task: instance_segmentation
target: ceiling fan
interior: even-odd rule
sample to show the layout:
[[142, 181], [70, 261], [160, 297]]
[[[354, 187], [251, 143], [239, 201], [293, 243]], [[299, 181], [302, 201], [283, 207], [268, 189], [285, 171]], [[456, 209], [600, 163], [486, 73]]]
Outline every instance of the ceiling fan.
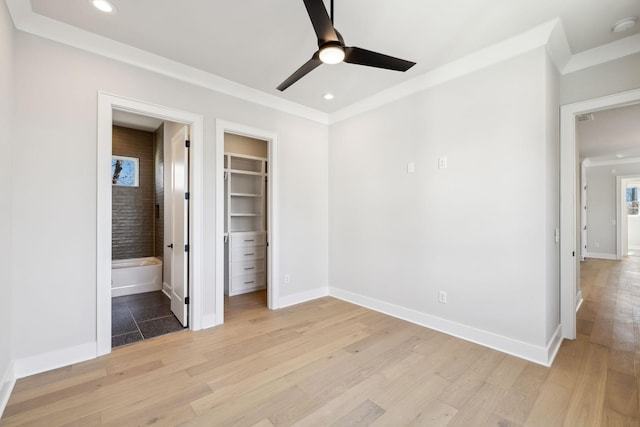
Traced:
[[315, 52], [311, 58], [276, 88], [283, 91], [323, 63], [332, 64], [343, 62], [380, 68], [399, 71], [406, 71], [416, 64], [415, 63], [357, 47], [346, 47], [342, 36], [333, 25], [333, 0], [331, 0], [331, 16], [330, 18], [322, 0], [303, 0], [318, 39], [319, 50]]

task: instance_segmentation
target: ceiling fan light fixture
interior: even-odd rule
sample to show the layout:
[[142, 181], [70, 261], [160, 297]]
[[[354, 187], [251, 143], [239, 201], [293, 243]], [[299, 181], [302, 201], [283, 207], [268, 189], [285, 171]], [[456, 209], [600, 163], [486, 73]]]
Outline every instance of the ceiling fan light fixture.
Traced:
[[630, 29], [635, 25], [637, 21], [637, 17], [629, 17], [621, 20], [617, 22], [612, 26], [611, 31], [615, 33], [621, 33], [626, 31]]
[[320, 60], [324, 63], [329, 64], [335, 64], [339, 63], [343, 61], [345, 57], [345, 53], [343, 47], [338, 44], [327, 44], [320, 49], [319, 56]]

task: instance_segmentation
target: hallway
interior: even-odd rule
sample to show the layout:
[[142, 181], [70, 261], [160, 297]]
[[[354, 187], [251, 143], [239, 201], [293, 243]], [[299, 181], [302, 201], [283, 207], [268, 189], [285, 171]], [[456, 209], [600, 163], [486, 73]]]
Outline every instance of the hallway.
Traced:
[[[626, 257], [621, 261], [589, 259], [581, 263], [581, 282], [584, 301], [577, 314], [577, 340], [564, 342], [555, 362], [551, 373], [566, 371], [556, 377], [557, 383], [572, 391], [567, 420], [574, 420], [575, 425], [588, 425], [590, 419], [601, 419], [603, 426], [619, 425], [640, 426], [638, 411], [638, 391], [640, 387], [637, 371], [640, 361], [640, 257]], [[569, 398], [561, 389], [557, 399]]]

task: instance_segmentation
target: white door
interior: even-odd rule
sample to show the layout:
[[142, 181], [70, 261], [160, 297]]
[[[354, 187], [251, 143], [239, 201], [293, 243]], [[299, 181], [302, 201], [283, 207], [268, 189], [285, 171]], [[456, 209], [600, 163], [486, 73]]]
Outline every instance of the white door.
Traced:
[[172, 160], [171, 164], [172, 190], [172, 241], [173, 247], [171, 265], [172, 286], [171, 297], [171, 310], [183, 326], [187, 326], [188, 318], [188, 306], [186, 300], [188, 296], [188, 264], [189, 259], [188, 246], [189, 242], [188, 223], [189, 214], [188, 209], [188, 200], [185, 196], [188, 192], [188, 172], [189, 160], [187, 143], [188, 137], [188, 128], [185, 126], [183, 131], [177, 133], [172, 137], [171, 146]]

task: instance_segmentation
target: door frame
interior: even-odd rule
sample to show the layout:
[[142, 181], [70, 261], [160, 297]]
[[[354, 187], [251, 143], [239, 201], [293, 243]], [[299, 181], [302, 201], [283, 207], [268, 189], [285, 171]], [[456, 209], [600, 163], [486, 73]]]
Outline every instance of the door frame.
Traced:
[[[636, 174], [631, 175], [622, 175], [616, 177], [616, 259], [621, 260], [623, 256], [628, 256], [628, 218], [625, 214], [626, 208], [626, 184], [630, 181], [636, 181], [640, 180], [640, 175]], [[626, 245], [624, 244], [626, 240]]]
[[216, 172], [215, 180], [216, 196], [216, 208], [215, 212], [216, 224], [216, 256], [215, 267], [216, 273], [215, 288], [216, 314], [215, 325], [224, 324], [224, 193], [224, 133], [230, 133], [266, 141], [268, 145], [267, 216], [267, 234], [268, 238], [267, 255], [267, 300], [268, 308], [272, 310], [280, 308], [279, 301], [278, 264], [278, 250], [279, 246], [278, 235], [278, 180], [277, 135], [272, 132], [216, 118], [216, 152], [215, 156]]
[[99, 91], [98, 96], [97, 141], [97, 236], [96, 283], [96, 354], [100, 356], [111, 352], [111, 281], [112, 193], [110, 160], [112, 155], [112, 111], [117, 110], [183, 124], [190, 126], [190, 148], [191, 152], [189, 177], [191, 186], [190, 211], [189, 215], [190, 227], [189, 285], [190, 295], [189, 317], [191, 330], [197, 330], [202, 328], [203, 258], [203, 153], [204, 140], [203, 127], [204, 120], [202, 115], [161, 106]]
[[576, 261], [576, 255], [580, 253], [578, 250], [579, 222], [577, 206], [578, 198], [576, 193], [578, 189], [577, 174], [578, 156], [575, 121], [577, 115], [633, 104], [640, 102], [640, 89], [620, 93], [564, 105], [560, 109], [560, 247], [560, 270], [561, 326], [563, 338], [576, 339], [576, 312], [579, 302], [577, 296], [578, 285], [577, 281], [579, 265]]

